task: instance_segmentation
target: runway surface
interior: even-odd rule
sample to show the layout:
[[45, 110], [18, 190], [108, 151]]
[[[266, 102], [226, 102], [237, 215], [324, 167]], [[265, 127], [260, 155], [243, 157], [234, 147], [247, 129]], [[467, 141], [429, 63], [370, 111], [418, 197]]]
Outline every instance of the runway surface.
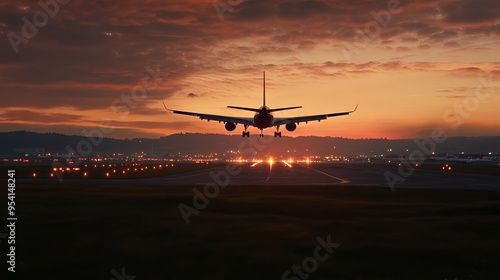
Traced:
[[[228, 164], [220, 167], [170, 176], [137, 180], [142, 184], [182, 186], [180, 185], [204, 185], [210, 183], [224, 184], [230, 186], [251, 185], [255, 186], [278, 185], [301, 185], [306, 186], [317, 185], [362, 186], [385, 187], [390, 188], [385, 174], [392, 173], [402, 179], [393, 186], [395, 191], [399, 188], [425, 188], [448, 189], [477, 189], [500, 190], [500, 177], [496, 176], [422, 170], [416, 168], [412, 174], [408, 176], [399, 172], [397, 167], [381, 165], [346, 163], [306, 164], [275, 162], [272, 166], [264, 162], [253, 166], [249, 164]], [[227, 170], [242, 170], [237, 174], [232, 175]]]

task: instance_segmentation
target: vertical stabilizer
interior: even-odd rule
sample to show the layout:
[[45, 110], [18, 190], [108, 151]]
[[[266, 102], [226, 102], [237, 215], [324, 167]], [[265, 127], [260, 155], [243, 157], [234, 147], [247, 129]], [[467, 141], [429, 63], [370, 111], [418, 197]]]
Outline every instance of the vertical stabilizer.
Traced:
[[266, 95], [265, 80], [265, 71], [263, 71], [263, 106], [266, 106]]

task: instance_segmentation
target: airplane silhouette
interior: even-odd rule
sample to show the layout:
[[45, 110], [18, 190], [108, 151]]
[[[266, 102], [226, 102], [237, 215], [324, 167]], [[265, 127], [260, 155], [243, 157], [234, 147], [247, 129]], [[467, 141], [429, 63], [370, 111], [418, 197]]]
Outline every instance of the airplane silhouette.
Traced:
[[281, 118], [275, 118], [272, 113], [274, 112], [293, 109], [302, 108], [302, 106], [296, 106], [272, 109], [266, 106], [265, 72], [263, 72], [263, 105], [259, 108], [252, 108], [233, 106], [226, 106], [229, 108], [256, 112], [253, 118], [247, 118], [227, 116], [216, 115], [183, 111], [168, 109], [163, 102], [163, 104], [166, 110], [176, 114], [180, 114], [199, 117], [200, 119], [209, 121], [212, 120], [226, 123], [224, 128], [228, 131], [234, 131], [237, 124], [241, 124], [245, 127], [242, 133], [243, 137], [249, 137], [250, 134], [247, 130], [249, 126], [257, 127], [261, 132], [259, 136], [263, 138], [263, 129], [275, 126], [276, 130], [274, 137], [281, 137], [281, 133], [279, 129], [281, 125], [285, 125], [285, 127], [289, 132], [294, 131], [299, 123], [303, 122], [307, 123], [310, 121], [320, 121], [332, 117], [346, 115], [355, 112], [358, 106], [356, 105], [355, 109], [351, 111], [341, 112], [326, 114], [304, 116]]

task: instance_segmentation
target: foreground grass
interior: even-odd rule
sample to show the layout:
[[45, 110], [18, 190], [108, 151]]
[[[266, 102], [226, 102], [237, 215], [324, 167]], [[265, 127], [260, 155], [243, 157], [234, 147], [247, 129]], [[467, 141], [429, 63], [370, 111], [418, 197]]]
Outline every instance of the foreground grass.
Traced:
[[[299, 265], [307, 257], [312, 256], [317, 243], [316, 238], [331, 235], [334, 242], [342, 244], [327, 260], [319, 263], [319, 268], [307, 279], [446, 279], [498, 279], [500, 255], [500, 192], [453, 190], [422, 190], [402, 189], [393, 194], [385, 188], [268, 186], [250, 187], [230, 187], [222, 190], [199, 215], [192, 217], [190, 226], [186, 226], [178, 208], [179, 203], [192, 204], [192, 188], [125, 186], [88, 186], [64, 185], [53, 186], [17, 185], [17, 276], [21, 279], [113, 279], [110, 270], [125, 267], [127, 274], [136, 276], [135, 280], [146, 279], [282, 279], [282, 274], [294, 264]], [[5, 242], [1, 242], [2, 255], [5, 259]]]

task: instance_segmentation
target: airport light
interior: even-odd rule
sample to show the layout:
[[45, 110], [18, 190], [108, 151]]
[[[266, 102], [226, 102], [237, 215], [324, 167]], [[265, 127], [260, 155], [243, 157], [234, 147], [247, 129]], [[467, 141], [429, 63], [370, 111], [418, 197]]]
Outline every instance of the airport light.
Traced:
[[253, 167], [263, 162], [262, 160], [259, 160], [257, 161], [250, 166]]
[[107, 171], [106, 176], [109, 177], [109, 173]]
[[85, 178], [87, 176], [87, 172], [84, 172], [83, 176], [84, 174]]
[[36, 173], [33, 173], [33, 177], [36, 177]]

